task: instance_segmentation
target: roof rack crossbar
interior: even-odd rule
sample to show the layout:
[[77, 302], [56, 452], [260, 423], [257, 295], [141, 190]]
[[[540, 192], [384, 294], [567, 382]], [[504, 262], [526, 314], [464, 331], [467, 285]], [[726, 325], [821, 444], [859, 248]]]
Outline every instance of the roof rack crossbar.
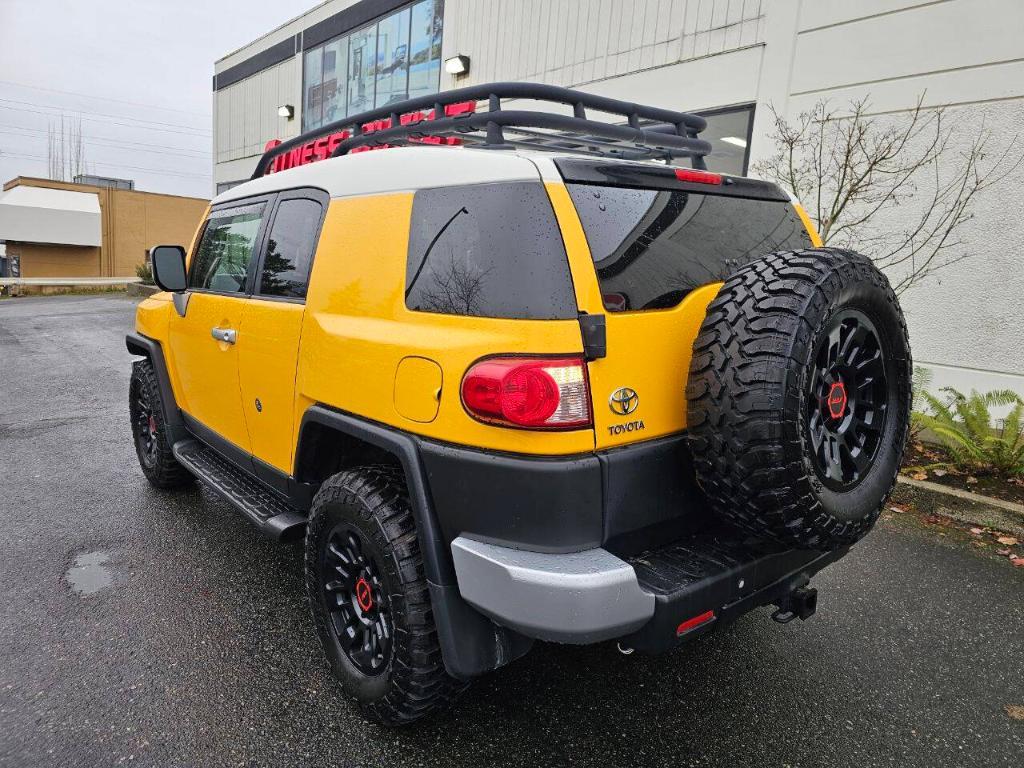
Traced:
[[[590, 148], [590, 153], [619, 157], [626, 155], [663, 158], [690, 157], [697, 168], [704, 167], [703, 157], [711, 152], [711, 145], [697, 136], [706, 126], [705, 119], [697, 115], [633, 103], [550, 85], [513, 82], [503, 82], [468, 87], [394, 103], [329, 123], [281, 143], [265, 152], [258, 162], [252, 179], [266, 174], [274, 158], [319, 137], [347, 130], [350, 136], [338, 144], [331, 155], [338, 156], [357, 148], [399, 144], [429, 136], [438, 138], [457, 137], [475, 145], [496, 148], [527, 146], [517, 135], [528, 136], [530, 148], [566, 151], [566, 143], [578, 143]], [[519, 99], [553, 103], [571, 107], [573, 115], [527, 110], [509, 110], [502, 107], [502, 99]], [[486, 102], [488, 110], [449, 115], [445, 107], [469, 102]], [[625, 120], [625, 125], [590, 119], [588, 109]], [[364, 125], [388, 119], [391, 127], [365, 131]], [[422, 115], [427, 110], [432, 110], [432, 116]]]

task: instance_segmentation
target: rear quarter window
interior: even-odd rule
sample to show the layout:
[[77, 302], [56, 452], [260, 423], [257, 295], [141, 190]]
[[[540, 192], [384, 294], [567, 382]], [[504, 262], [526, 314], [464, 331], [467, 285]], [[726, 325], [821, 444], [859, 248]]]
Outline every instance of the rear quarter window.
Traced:
[[569, 183], [568, 188], [584, 228], [602, 292], [605, 308], [610, 312], [661, 309], [674, 306], [697, 287], [722, 280], [747, 263], [769, 252], [812, 247], [809, 235], [791, 203], [685, 192]]
[[514, 182], [446, 187], [420, 190], [414, 196], [407, 263], [405, 298], [407, 307], [415, 311], [467, 316], [521, 319], [567, 319], [576, 317], [575, 299], [564, 244], [547, 194], [540, 182]]

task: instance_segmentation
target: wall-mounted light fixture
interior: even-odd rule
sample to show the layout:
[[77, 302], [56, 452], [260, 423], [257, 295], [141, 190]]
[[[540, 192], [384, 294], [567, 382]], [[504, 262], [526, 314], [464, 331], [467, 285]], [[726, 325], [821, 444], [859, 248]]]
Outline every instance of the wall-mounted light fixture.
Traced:
[[449, 74], [456, 76], [460, 76], [468, 74], [470, 67], [470, 57], [463, 55], [459, 55], [446, 59], [444, 63], [445, 71]]
[[289, 104], [285, 104], [278, 107], [278, 116], [290, 120], [294, 119], [294, 106]]

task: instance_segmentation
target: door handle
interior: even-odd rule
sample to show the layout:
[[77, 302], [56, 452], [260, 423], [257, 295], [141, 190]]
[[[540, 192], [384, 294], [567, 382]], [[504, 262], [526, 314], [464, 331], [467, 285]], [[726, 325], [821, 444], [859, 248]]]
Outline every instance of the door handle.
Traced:
[[215, 340], [231, 344], [235, 344], [237, 335], [236, 331], [232, 329], [228, 329], [217, 327], [213, 327], [211, 330], [211, 335]]

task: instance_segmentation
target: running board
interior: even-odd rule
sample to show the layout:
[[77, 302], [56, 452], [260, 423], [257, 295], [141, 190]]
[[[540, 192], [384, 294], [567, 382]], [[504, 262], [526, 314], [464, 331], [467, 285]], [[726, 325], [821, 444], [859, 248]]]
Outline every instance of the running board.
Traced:
[[307, 520], [306, 516], [268, 489], [251, 475], [235, 465], [198, 440], [186, 439], [173, 444], [173, 452], [177, 460], [192, 473], [240, 511], [265, 534], [275, 539], [292, 538], [301, 534]]

